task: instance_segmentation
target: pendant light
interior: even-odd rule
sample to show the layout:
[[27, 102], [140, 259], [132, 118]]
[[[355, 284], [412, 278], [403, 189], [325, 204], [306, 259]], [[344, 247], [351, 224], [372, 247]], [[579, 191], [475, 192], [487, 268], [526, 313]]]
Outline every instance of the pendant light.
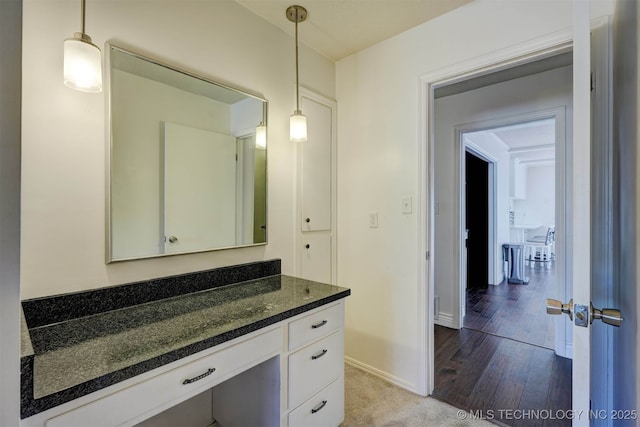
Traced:
[[255, 140], [255, 144], [256, 148], [265, 149], [267, 143], [266, 126], [262, 120], [259, 125], [256, 127]]
[[294, 5], [287, 8], [286, 15], [290, 21], [295, 23], [295, 55], [296, 77], [296, 108], [294, 112], [290, 117], [290, 140], [293, 142], [303, 142], [307, 141], [307, 118], [303, 115], [299, 105], [299, 74], [298, 51], [298, 23], [306, 20], [307, 16], [307, 10], [303, 7], [298, 5]]
[[65, 39], [64, 44], [64, 84], [69, 87], [80, 91], [97, 93], [102, 91], [102, 63], [101, 52], [97, 45], [93, 44], [91, 39], [85, 32], [85, 0], [81, 0], [81, 9], [82, 23], [81, 32], [75, 32], [73, 38]]

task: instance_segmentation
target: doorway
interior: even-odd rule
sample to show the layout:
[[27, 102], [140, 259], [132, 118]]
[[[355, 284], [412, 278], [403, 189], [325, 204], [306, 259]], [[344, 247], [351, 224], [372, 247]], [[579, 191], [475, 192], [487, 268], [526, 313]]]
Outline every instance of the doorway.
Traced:
[[[571, 179], [574, 209], [568, 210], [566, 217], [573, 231], [571, 241], [567, 242], [567, 266], [579, 266], [571, 270], [573, 277], [567, 283], [567, 293], [556, 297], [567, 301], [574, 296], [588, 302], [590, 298], [589, 288], [594, 284], [598, 291], [613, 292], [603, 281], [592, 281], [590, 276], [597, 277], [613, 269], [611, 259], [604, 256], [587, 268], [582, 268], [580, 260], [594, 259], [583, 254], [591, 248], [599, 254], [612, 246], [611, 224], [600, 211], [611, 211], [613, 197], [610, 190], [613, 177], [611, 163], [607, 160], [612, 157], [610, 84], [611, 80], [609, 41], [611, 41], [608, 17], [592, 23], [591, 59], [596, 83], [589, 94], [588, 42], [588, 15], [582, 7], [576, 7], [582, 26], [578, 34], [575, 57], [580, 60], [573, 73], [574, 81], [582, 82], [571, 96], [575, 102], [573, 111], [574, 123], [567, 123], [567, 132], [574, 131], [571, 150], [573, 171], [566, 176]], [[426, 331], [432, 331], [435, 325], [446, 323], [458, 330], [455, 317], [442, 312], [442, 299], [436, 287], [438, 274], [433, 268], [443, 259], [442, 252], [436, 250], [439, 228], [436, 223], [438, 215], [451, 215], [443, 207], [447, 208], [434, 192], [435, 182], [432, 177], [439, 167], [455, 167], [455, 161], [443, 164], [437, 157], [439, 135], [432, 127], [442, 120], [434, 103], [435, 95], [440, 88], [510, 67], [523, 65], [523, 61], [536, 61], [572, 48], [572, 34], [566, 31], [561, 38], [540, 40], [533, 46], [522, 44], [502, 53], [499, 57], [488, 55], [459, 66], [453, 66], [422, 77], [425, 112], [423, 141], [428, 150], [424, 159], [421, 180], [425, 188], [432, 189], [427, 198], [426, 234], [418, 246], [437, 262], [426, 263], [421, 270], [425, 278], [426, 295], [435, 299], [435, 303], [426, 299]], [[586, 338], [590, 330], [573, 327], [567, 318], [557, 318], [564, 326], [565, 342], [575, 346], [577, 369], [581, 374], [564, 386], [573, 390], [572, 405], [574, 410], [588, 410], [590, 396], [596, 407], [611, 408], [611, 386], [595, 390], [588, 385], [596, 379], [602, 384], [607, 383], [612, 371], [610, 338], [613, 334], [610, 328], [603, 328], [604, 338], [593, 332], [590, 347]], [[435, 346], [433, 333], [425, 333], [426, 390], [429, 394], [434, 388], [434, 360]], [[592, 150], [604, 153], [591, 158], [596, 161], [589, 167], [586, 154]], [[447, 271], [448, 280], [458, 281], [457, 271]], [[456, 251], [447, 251], [444, 257], [457, 256]], [[589, 136], [589, 123], [595, 126], [591, 130], [594, 140]], [[595, 212], [595, 222], [590, 222], [590, 212]], [[589, 183], [595, 197], [589, 199]], [[590, 103], [592, 108], [593, 120], [588, 117]], [[462, 240], [462, 236], [456, 236], [454, 242]], [[589, 148], [589, 140], [597, 142]], [[453, 295], [454, 301], [461, 295]], [[429, 314], [435, 304], [436, 310]], [[461, 345], [466, 340], [457, 340]]]
[[465, 165], [464, 169], [465, 179], [464, 191], [465, 195], [465, 223], [466, 271], [466, 289], [486, 289], [489, 283], [489, 187], [490, 183], [489, 176], [489, 162], [475, 154], [468, 147], [465, 151]]
[[[565, 391], [571, 385], [572, 360], [556, 355], [554, 321], [544, 311], [546, 297], [565, 291], [556, 288], [555, 274], [564, 275], [566, 258], [563, 253], [566, 229], [564, 221], [564, 174], [571, 168], [565, 164], [564, 145], [567, 113], [571, 106], [571, 63], [561, 67], [436, 99], [435, 198], [440, 211], [435, 220], [436, 293], [443, 288], [438, 286], [438, 279], [443, 279], [437, 270], [445, 266], [438, 256], [448, 238], [440, 224], [450, 218], [441, 206], [448, 204], [447, 193], [440, 191], [443, 177], [451, 176], [458, 181], [453, 185], [454, 199], [459, 201], [452, 211], [454, 232], [449, 235], [455, 255], [451, 268], [460, 273], [454, 278], [458, 299], [452, 301], [452, 323], [442, 322], [443, 315], [435, 321], [434, 397], [468, 410], [505, 410], [523, 408], [563, 411], [571, 410], [571, 396]], [[559, 229], [560, 241], [553, 250], [556, 259], [553, 264], [538, 260], [533, 252], [524, 274], [534, 279], [529, 285], [508, 283], [508, 270], [503, 267], [502, 244], [520, 243], [524, 252], [529, 230], [551, 227]], [[532, 171], [532, 189], [542, 188], [552, 206], [551, 219], [537, 219], [535, 209], [543, 204], [540, 200], [528, 200], [516, 186], [516, 182], [527, 191], [527, 171]], [[447, 142], [451, 147], [451, 157], [456, 167], [449, 172], [437, 166], [446, 162], [440, 157], [449, 155], [444, 146]], [[548, 89], [547, 102], [528, 103], [528, 99]], [[533, 170], [542, 168], [544, 162], [549, 162], [544, 179]], [[513, 420], [503, 417], [496, 420], [512, 426]], [[566, 336], [557, 340], [566, 349]], [[492, 234], [488, 230], [491, 223], [496, 224]], [[439, 110], [447, 112], [450, 117], [441, 116]], [[488, 172], [492, 167], [495, 174], [491, 179]], [[556, 182], [562, 190], [555, 193]], [[445, 137], [438, 146], [438, 136]], [[494, 245], [488, 240], [493, 233]]]
[[[459, 287], [464, 299], [460, 304], [461, 325], [466, 328], [552, 349], [556, 346], [554, 320], [540, 308], [545, 306], [545, 298], [558, 292], [564, 280], [557, 281], [556, 272], [563, 274], [564, 268], [556, 268], [558, 258], [562, 263], [567, 257], [556, 248], [565, 248], [564, 242], [555, 243], [555, 234], [565, 235], [564, 219], [566, 194], [562, 174], [566, 168], [563, 161], [556, 169], [556, 151], [560, 159], [564, 158], [565, 140], [558, 130], [564, 128], [564, 110], [553, 109], [509, 118], [502, 122], [498, 119], [474, 124], [472, 128], [460, 133], [460, 142], [464, 147], [465, 185], [459, 189], [465, 201], [465, 225], [478, 221], [478, 227], [494, 224], [495, 233], [488, 233], [482, 228], [482, 236], [494, 235], [492, 241], [486, 247], [503, 266], [488, 286], [470, 286], [471, 282], [481, 283], [481, 277], [471, 258], [467, 257], [468, 278]], [[498, 266], [485, 258], [485, 269]], [[488, 179], [485, 172], [488, 168], [496, 170]], [[468, 253], [471, 239], [466, 239]], [[509, 248], [505, 257], [504, 245]], [[473, 150], [484, 153], [475, 155]], [[492, 157], [498, 160], [486, 161]]]

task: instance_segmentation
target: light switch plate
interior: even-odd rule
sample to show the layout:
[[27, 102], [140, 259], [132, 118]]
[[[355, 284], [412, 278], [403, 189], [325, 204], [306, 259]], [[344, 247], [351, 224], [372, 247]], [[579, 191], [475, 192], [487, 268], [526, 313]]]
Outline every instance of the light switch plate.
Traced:
[[378, 228], [378, 213], [376, 212], [373, 212], [369, 213], [369, 228]]
[[402, 213], [405, 214], [411, 214], [412, 212], [412, 198], [411, 196], [407, 196], [402, 198]]

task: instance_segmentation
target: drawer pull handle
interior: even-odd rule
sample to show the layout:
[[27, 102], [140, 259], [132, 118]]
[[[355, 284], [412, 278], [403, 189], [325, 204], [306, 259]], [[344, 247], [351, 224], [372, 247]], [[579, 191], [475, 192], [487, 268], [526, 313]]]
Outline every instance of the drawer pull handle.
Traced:
[[329, 322], [326, 320], [324, 320], [319, 323], [311, 325], [311, 328], [314, 329], [319, 328], [327, 324]]
[[326, 354], [328, 351], [327, 349], [323, 349], [321, 352], [315, 355], [312, 355], [311, 359], [314, 360], [318, 359]]
[[185, 385], [193, 383], [206, 377], [210, 375], [214, 372], [215, 372], [215, 368], [209, 368], [206, 372], [198, 376], [189, 379], [185, 379], [182, 384]]
[[314, 414], [318, 412], [327, 404], [327, 400], [323, 400], [321, 404], [320, 404], [316, 407], [311, 410], [311, 413]]

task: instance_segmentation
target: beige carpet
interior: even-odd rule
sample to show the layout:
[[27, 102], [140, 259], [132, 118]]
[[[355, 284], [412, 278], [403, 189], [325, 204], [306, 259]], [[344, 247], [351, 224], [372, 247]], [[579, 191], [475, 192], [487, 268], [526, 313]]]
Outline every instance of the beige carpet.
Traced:
[[345, 420], [342, 427], [363, 426], [399, 426], [406, 427], [413, 426], [417, 427], [444, 426], [494, 426], [490, 422], [484, 421], [463, 419], [468, 413], [463, 415], [457, 408], [429, 397], [425, 398], [416, 395], [350, 365], [345, 364]]

